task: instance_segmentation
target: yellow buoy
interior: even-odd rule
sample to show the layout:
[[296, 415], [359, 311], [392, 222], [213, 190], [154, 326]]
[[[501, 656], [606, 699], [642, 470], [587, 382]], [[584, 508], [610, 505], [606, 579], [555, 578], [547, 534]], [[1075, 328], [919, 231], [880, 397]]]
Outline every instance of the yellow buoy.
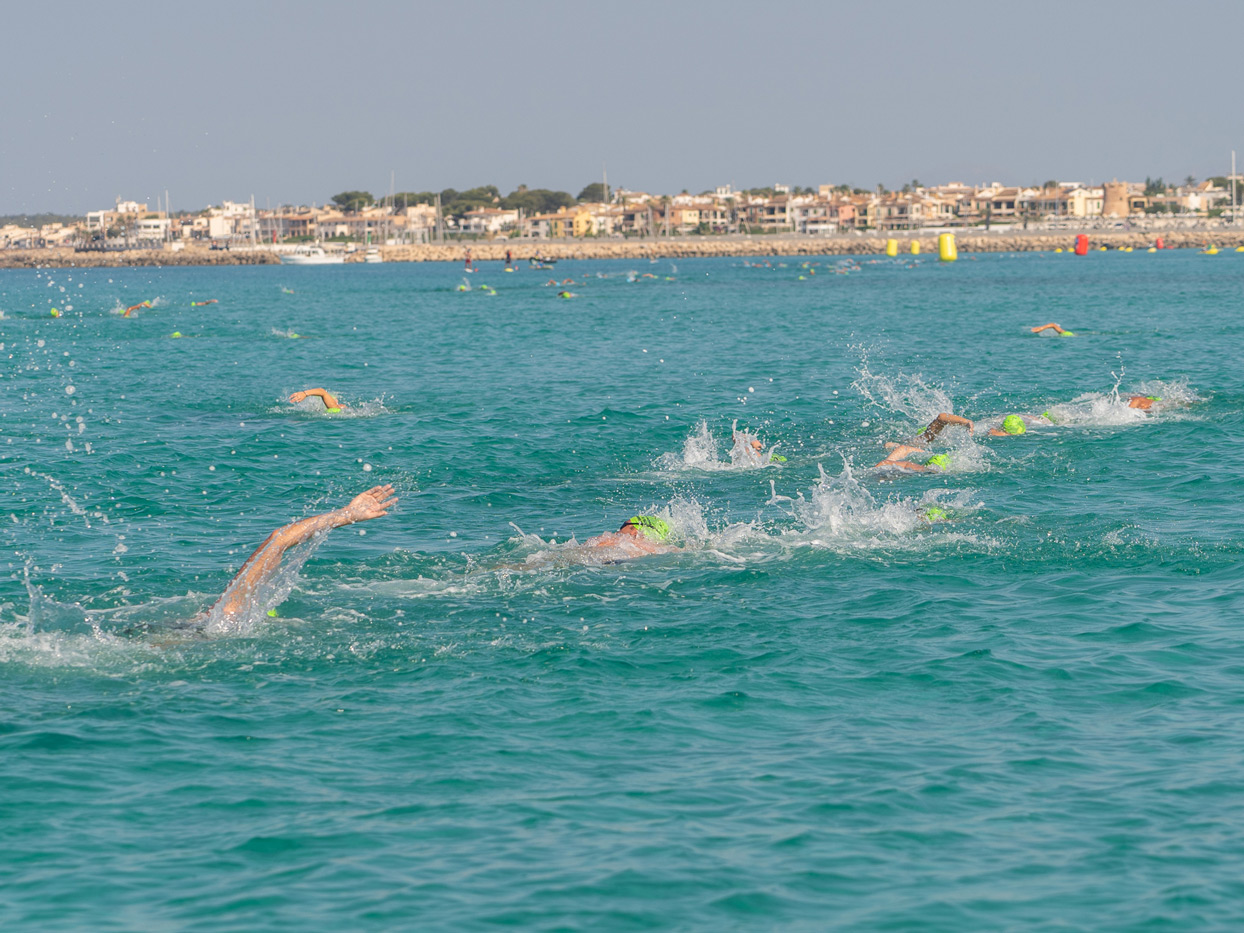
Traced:
[[1107, 251], [1107, 246], [1103, 245], [1102, 245], [1098, 247], [1099, 251]]
[[913, 239], [910, 243], [910, 255], [920, 255], [920, 245], [918, 240]]
[[938, 243], [939, 259], [943, 262], [952, 262], [957, 260], [957, 250], [954, 234], [947, 233], [939, 234]]
[[1244, 252], [1244, 246], [1238, 246], [1235, 251], [1238, 252]]
[[1148, 248], [1147, 252], [1152, 253], [1156, 253], [1157, 251], [1156, 247], [1151, 247], [1149, 248]]
[[1210, 245], [1204, 252], [1208, 255], [1217, 255], [1219, 251], [1216, 246]]
[[898, 247], [896, 239], [891, 238], [886, 240], [885, 253], [888, 257], [896, 257], [898, 252]]
[[1062, 247], [1058, 247], [1053, 251], [1056, 253], [1063, 253], [1064, 251]]

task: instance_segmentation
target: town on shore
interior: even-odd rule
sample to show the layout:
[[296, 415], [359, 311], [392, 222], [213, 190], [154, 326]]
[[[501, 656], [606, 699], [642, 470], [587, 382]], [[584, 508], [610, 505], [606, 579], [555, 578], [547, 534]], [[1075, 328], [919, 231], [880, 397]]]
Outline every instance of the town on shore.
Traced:
[[1172, 245], [1201, 245], [1208, 236], [1234, 242], [1240, 176], [1222, 176], [1170, 186], [1160, 179], [1095, 185], [1052, 181], [1038, 187], [949, 184], [926, 187], [915, 181], [895, 191], [823, 185], [816, 189], [784, 186], [738, 191], [727, 185], [699, 194], [657, 195], [594, 183], [578, 194], [521, 187], [505, 197], [492, 185], [466, 191], [408, 192], [376, 199], [366, 191], [344, 191], [324, 205], [257, 208], [254, 201], [225, 201], [198, 211], [169, 211], [167, 194], [154, 205], [117, 198], [115, 206], [40, 224], [8, 223], [0, 227], [0, 266], [39, 264], [40, 253], [53, 265], [183, 264], [279, 261], [281, 253], [311, 243], [354, 254], [363, 246], [382, 248], [386, 261], [458, 259], [468, 245], [482, 258], [502, 258], [508, 250], [521, 258], [540, 255], [587, 258], [592, 256], [806, 254], [881, 251], [885, 237], [956, 232], [965, 251], [1043, 249], [1066, 240], [1068, 230], [1095, 231], [1106, 242], [1136, 246], [1155, 231], [1186, 234], [1169, 240]]

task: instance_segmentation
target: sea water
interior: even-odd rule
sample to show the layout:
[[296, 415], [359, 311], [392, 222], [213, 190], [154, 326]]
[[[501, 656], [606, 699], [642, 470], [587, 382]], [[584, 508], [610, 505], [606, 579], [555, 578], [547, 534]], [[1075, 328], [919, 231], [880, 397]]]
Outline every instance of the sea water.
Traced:
[[[1244, 726], [1244, 446], [1244, 256], [1185, 253], [965, 255], [959, 261], [687, 260], [559, 262], [555, 272], [415, 264], [191, 269], [59, 269], [0, 272], [0, 450], [4, 479], [0, 617], [0, 927], [7, 930], [920, 929], [1238, 929], [1244, 917]], [[387, 518], [339, 529], [289, 554], [259, 610], [219, 627], [203, 616], [253, 549], [278, 525], [337, 507], [377, 483], [393, 483], [401, 502]], [[1011, 412], [1030, 417], [1027, 434], [998, 440], [949, 428], [935, 442], [951, 467], [915, 475], [872, 467], [942, 410], [992, 425]], [[630, 561], [603, 560], [582, 542], [644, 512], [667, 518], [678, 550]], [[347, 404], [339, 415], [289, 393], [324, 386]], [[1077, 337], [1035, 337], [1028, 329], [1055, 320]], [[1161, 397], [1149, 414], [1126, 406], [1132, 393]]]

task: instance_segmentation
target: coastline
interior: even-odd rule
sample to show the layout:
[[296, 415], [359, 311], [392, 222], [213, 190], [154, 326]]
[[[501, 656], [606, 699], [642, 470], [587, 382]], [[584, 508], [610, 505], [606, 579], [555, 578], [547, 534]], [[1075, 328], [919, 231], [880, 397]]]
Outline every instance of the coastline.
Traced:
[[[578, 240], [498, 240], [454, 243], [384, 246], [379, 249], [385, 262], [461, 262], [468, 247], [476, 261], [504, 261], [507, 249], [517, 263], [538, 257], [559, 260], [772, 256], [883, 255], [887, 239], [896, 239], [900, 255], [908, 255], [911, 240], [919, 242], [921, 256], [937, 256], [937, 234], [907, 232], [884, 235], [819, 237], [807, 236], [699, 236], [653, 240], [582, 239]], [[1059, 247], [1070, 250], [1077, 232], [1087, 232], [1094, 247], [1147, 249], [1159, 235], [1168, 248], [1200, 248], [1209, 243], [1228, 251], [1244, 245], [1244, 231], [1070, 231], [1057, 232], [956, 233], [956, 245], [960, 253], [1052, 251]], [[280, 264], [279, 255], [265, 248], [115, 251], [106, 253], [76, 252], [69, 248], [0, 250], [0, 268], [39, 268], [152, 266], [265, 265]], [[347, 262], [362, 262], [364, 253], [361, 249], [345, 257]]]

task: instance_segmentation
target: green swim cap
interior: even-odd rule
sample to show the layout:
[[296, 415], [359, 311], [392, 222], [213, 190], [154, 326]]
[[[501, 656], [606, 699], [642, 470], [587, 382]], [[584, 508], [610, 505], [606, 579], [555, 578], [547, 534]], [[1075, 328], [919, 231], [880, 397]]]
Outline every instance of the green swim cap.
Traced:
[[326, 413], [340, 413], [343, 409], [339, 407], [332, 407], [326, 409]]
[[945, 454], [936, 454], [928, 459], [925, 463], [925, 467], [937, 467], [943, 470], [947, 470], [949, 466], [950, 460], [949, 456]]
[[1149, 400], [1154, 401], [1162, 400], [1162, 397], [1151, 396], [1147, 396], [1145, 397]]
[[1002, 430], [1011, 435], [1017, 435], [1025, 433], [1026, 427], [1023, 418], [1017, 415], [1007, 415], [1002, 422]]
[[178, 338], [182, 337], [182, 333], [175, 331], [170, 336], [174, 338]]
[[1076, 336], [1074, 332], [1067, 331], [1063, 330], [1060, 335], [1062, 337], [1072, 337]]
[[928, 507], [921, 512], [921, 517], [928, 522], [931, 523], [938, 521], [945, 521], [949, 519], [949, 515], [945, 509], [939, 506], [934, 505]]
[[787, 462], [787, 458], [783, 456], [776, 454], [772, 454], [770, 458], [770, 462]]
[[267, 616], [275, 618], [278, 616], [277, 609], [269, 609], [267, 612]]
[[629, 526], [636, 526], [645, 537], [660, 542], [667, 540], [671, 530], [667, 522], [655, 516], [647, 515], [637, 515], [632, 517], [622, 524], [622, 528]]

